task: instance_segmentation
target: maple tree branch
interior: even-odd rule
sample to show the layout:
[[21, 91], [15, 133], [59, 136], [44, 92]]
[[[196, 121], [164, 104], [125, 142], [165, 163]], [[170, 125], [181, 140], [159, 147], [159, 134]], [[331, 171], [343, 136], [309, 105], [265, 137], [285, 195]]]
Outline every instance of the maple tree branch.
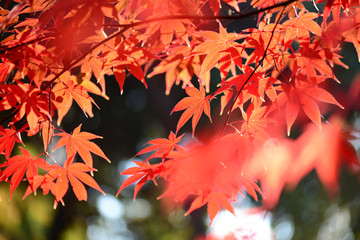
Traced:
[[[122, 27], [122, 29], [101, 41], [96, 44], [70, 64], [57, 74], [46, 84], [42, 88], [42, 90], [46, 90], [54, 82], [64, 73], [70, 69], [82, 60], [89, 54], [98, 47], [126, 31], [128, 29], [140, 25], [158, 21], [176, 19], [188, 19], [211, 20], [234, 20], [246, 18], [260, 13], [269, 10], [284, 6], [284, 7], [298, 0], [290, 0], [283, 2], [270, 6], [260, 9], [255, 10], [251, 12], [243, 14], [239, 13], [238, 15], [228, 16], [229, 15], [223, 16], [211, 16], [179, 15], [160, 17], [150, 19], [143, 21], [136, 22], [128, 24], [110, 25], [103, 25], [106, 26]], [[23, 43], [19, 45], [28, 44], [32, 42], [37, 42], [33, 40], [26, 43]], [[19, 46], [14, 46], [10, 48], [15, 48]]]
[[287, 0], [289, 1], [282, 2], [274, 5], [259, 9], [246, 13], [240, 13], [236, 15], [226, 15], [210, 16], [188, 15], [175, 15], [158, 17], [149, 19], [142, 21], [126, 24], [105, 24], [102, 26], [109, 27], [128, 27], [128, 28], [148, 23], [167, 20], [183, 19], [204, 20], [237, 20], [247, 18], [251, 16], [256, 15], [263, 12], [277, 8], [286, 6], [294, 2], [299, 1], [297, 0]]
[[46, 39], [49, 38], [56, 36], [57, 33], [54, 33], [50, 34], [36, 38], [27, 42], [24, 42], [17, 45], [6, 47], [0, 46], [0, 51], [7, 51], [11, 50], [24, 46], [34, 43], [36, 43]]
[[255, 67], [254, 69], [246, 80], [241, 87], [238, 92], [231, 106], [226, 118], [224, 125], [220, 134], [219, 139], [223, 134], [225, 129], [228, 124], [229, 119], [235, 105], [236, 101], [239, 97], [243, 90], [246, 84], [250, 81], [251, 77], [255, 74], [256, 71], [259, 67], [264, 61], [267, 55], [267, 52], [269, 47], [271, 43], [276, 29], [280, 21], [282, 16], [285, 9], [285, 5], [279, 16], [271, 33], [271, 35], [268, 43], [267, 44], [266, 48], [265, 48], [263, 56]]
[[121, 34], [129, 28], [124, 27], [123, 29], [119, 31], [99, 42], [92, 47], [82, 55], [78, 57], [75, 61], [70, 64], [57, 74], [49, 81], [42, 87], [42, 90], [46, 90], [50, 85], [64, 73], [70, 69], [82, 60], [89, 54], [97, 48], [103, 44], [116, 37]]
[[19, 112], [19, 108], [15, 109], [10, 113], [10, 114], [5, 117], [0, 121], [0, 125], [4, 124], [7, 120], [14, 116], [15, 114]]

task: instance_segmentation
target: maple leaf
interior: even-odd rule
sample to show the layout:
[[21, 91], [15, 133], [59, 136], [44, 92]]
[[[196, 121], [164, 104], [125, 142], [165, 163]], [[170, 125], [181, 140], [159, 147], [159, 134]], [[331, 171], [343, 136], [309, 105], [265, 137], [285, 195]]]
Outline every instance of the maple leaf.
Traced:
[[250, 100], [257, 106], [261, 106], [261, 103], [265, 102], [265, 93], [273, 102], [277, 95], [277, 94], [273, 85], [275, 83], [279, 83], [279, 81], [274, 78], [270, 77], [264, 77], [264, 74], [262, 72], [256, 73], [252, 67], [244, 65], [242, 69], [243, 73], [234, 76], [222, 81], [221, 86], [214, 94], [214, 96], [221, 94], [225, 94], [221, 98], [221, 109], [220, 114], [222, 114], [225, 108], [230, 102], [234, 94], [234, 86], [236, 91], [238, 91], [238, 95], [233, 106], [231, 110], [234, 111], [238, 106], [241, 110], [243, 108], [243, 104]]
[[276, 100], [277, 94], [275, 86], [274, 88], [275, 85], [280, 83], [280, 81], [272, 77], [257, 76], [259, 77], [254, 81], [249, 81], [249, 84], [244, 87], [244, 90], [246, 90], [248, 94], [254, 95], [255, 99], [259, 99], [263, 102], [265, 102], [265, 95], [272, 101]]
[[[194, 2], [186, 0], [176, 1], [167, 1], [164, 5], [164, 2], [160, 0], [154, 1], [144, 1], [146, 6], [143, 13], [139, 17], [145, 24], [144, 34], [142, 34], [141, 39], [144, 43], [150, 42], [152, 38], [158, 38], [162, 44], [162, 47], [166, 53], [169, 48], [175, 41], [182, 44], [185, 42], [189, 47], [188, 30], [194, 25], [191, 20], [185, 18], [183, 19], [171, 19], [175, 15], [180, 15], [189, 14], [189, 12], [193, 12], [195, 15], [197, 10], [196, 6], [192, 11], [191, 9], [191, 5], [195, 5]], [[152, 21], [146, 22], [154, 16], [161, 16], [165, 18], [160, 21]], [[168, 16], [170, 19], [166, 19]]]
[[[335, 25], [335, 30], [330, 33], [334, 33], [336, 37], [338, 32], [343, 32], [342, 36], [344, 37], [346, 42], [347, 41], [353, 43], [354, 46], [357, 52], [359, 61], [360, 63], [360, 21], [359, 17], [360, 11], [358, 8], [353, 11], [353, 15], [346, 18], [341, 18], [341, 19], [337, 25]], [[329, 36], [333, 38], [334, 38], [334, 35]]]
[[249, 137], [260, 139], [267, 139], [271, 136], [269, 136], [270, 131], [269, 130], [269, 126], [273, 126], [276, 124], [276, 120], [266, 116], [268, 108], [266, 107], [261, 107], [255, 108], [253, 103], [250, 103], [249, 107], [247, 108], [246, 113], [241, 107], [241, 112], [244, 120], [241, 126], [240, 132], [241, 134], [245, 134], [245, 133], [249, 135]]
[[341, 164], [351, 168], [355, 167], [359, 168], [360, 163], [354, 148], [348, 140], [346, 131], [343, 131], [344, 125], [343, 121], [335, 115], [329, 121], [330, 124], [324, 125], [321, 130], [313, 124], [306, 126], [304, 133], [295, 141], [296, 146], [302, 146], [302, 152], [297, 156], [298, 160], [293, 164], [294, 169], [301, 169], [298, 174], [290, 174], [290, 182], [297, 184], [303, 176], [310, 172], [313, 169], [315, 169], [319, 178], [330, 194], [337, 193], [339, 168]]
[[[232, 202], [246, 190], [255, 200], [261, 192], [254, 179], [260, 179], [265, 195], [264, 206], [275, 206], [283, 188], [296, 185], [308, 172], [315, 170], [320, 180], [330, 192], [337, 187], [338, 169], [342, 164], [358, 169], [359, 165], [355, 150], [348, 141], [343, 124], [330, 121], [332, 126], [321, 123], [320, 102], [343, 106], [320, 84], [330, 77], [337, 81], [332, 69], [335, 63], [344, 67], [337, 52], [342, 41], [351, 42], [360, 56], [359, 0], [327, 0], [325, 7], [315, 14], [299, 0], [252, 0], [247, 4], [254, 9], [232, 16], [232, 10], [239, 12], [239, 4], [246, 0], [102, 0], [6, 0], [3, 6], [16, 6], [10, 11], [0, 8], [0, 28], [4, 37], [0, 42], [0, 111], [7, 115], [1, 122], [13, 126], [6, 129], [0, 128], [0, 153], [6, 157], [0, 168], [0, 181], [8, 181], [12, 192], [24, 179], [30, 184], [24, 196], [41, 188], [44, 194], [52, 193], [55, 197], [55, 208], [71, 187], [79, 201], [88, 199], [84, 183], [102, 192], [99, 186], [90, 176], [93, 172], [92, 153], [108, 160], [99, 147], [91, 141], [99, 136], [79, 130], [81, 125], [76, 128], [73, 134], [57, 133], [60, 139], [55, 148], [65, 146], [68, 158], [64, 166], [50, 165], [43, 160], [38, 160], [23, 149], [21, 155], [10, 158], [15, 142], [21, 143], [19, 132], [32, 136], [41, 133], [45, 152], [54, 132], [52, 121], [56, 111], [59, 126], [75, 100], [86, 116], [92, 116], [93, 94], [105, 97], [105, 75], [114, 75], [122, 93], [127, 75], [131, 74], [146, 86], [145, 73], [153, 69], [149, 76], [166, 73], [166, 94], [170, 93], [171, 87], [181, 81], [188, 96], [179, 102], [171, 113], [183, 110], [175, 134], [171, 132], [168, 138], [153, 139], [137, 154], [150, 154], [144, 163], [136, 162], [136, 166], [121, 173], [130, 176], [121, 186], [119, 191], [136, 182], [134, 199], [145, 182], [161, 177], [169, 184], [163, 196], [173, 196], [177, 201], [193, 200], [188, 213], [206, 204], [211, 223], [221, 208], [233, 212]], [[210, 101], [219, 94], [225, 94], [221, 98], [221, 114], [230, 103], [231, 107], [224, 126], [232, 126], [231, 133], [216, 140], [209, 139], [203, 144], [191, 142], [186, 150], [179, 146], [178, 132], [192, 117], [192, 135], [203, 112], [210, 118]], [[288, 134], [301, 110], [314, 123], [295, 141], [273, 135], [271, 114], [281, 107], [285, 109]], [[243, 24], [231, 24], [239, 34], [229, 33], [219, 21], [241, 19], [252, 15], [259, 20], [256, 28], [249, 28]], [[210, 72], [214, 67], [220, 70], [221, 83], [215, 92], [206, 96], [210, 89]], [[191, 81], [194, 76], [199, 78], [199, 89], [194, 88]], [[212, 26], [214, 19], [218, 19], [218, 31], [209, 30]], [[84, 163], [75, 163], [74, 158], [78, 152]], [[149, 164], [153, 158], [162, 159], [161, 163]], [[218, 15], [223, 4], [229, 5], [222, 11], [223, 17]], [[44, 175], [37, 175], [38, 168], [44, 170]], [[315, 0], [315, 5], [326, 0]], [[231, 111], [241, 110], [241, 115]], [[236, 232], [228, 238], [237, 237]], [[91, 81], [93, 74], [97, 82]]]
[[219, 21], [219, 34], [212, 31], [201, 31], [197, 34], [201, 37], [206, 40], [194, 48], [192, 52], [193, 55], [202, 54], [206, 55], [201, 65], [200, 73], [198, 77], [201, 79], [203, 75], [209, 71], [217, 64], [220, 59], [226, 55], [231, 55], [231, 53], [225, 51], [228, 49], [234, 47], [241, 47], [241, 45], [235, 41], [239, 39], [243, 36], [233, 33], [228, 33], [224, 27], [223, 27]]
[[[248, 66], [254, 63], [257, 65], [262, 60], [262, 71], [265, 72], [272, 68], [276, 68], [276, 66], [283, 66], [283, 57], [285, 49], [283, 45], [284, 37], [278, 29], [280, 24], [267, 23], [264, 19], [258, 24], [258, 28], [251, 28], [247, 30], [251, 33], [246, 37], [243, 45], [251, 52], [248, 57], [244, 58], [246, 59], [245, 65]], [[269, 54], [264, 55], [266, 51]]]
[[93, 171], [91, 170], [93, 167], [93, 160], [90, 152], [91, 152], [103, 158], [109, 162], [110, 161], [105, 155], [101, 149], [94, 143], [88, 140], [96, 139], [101, 137], [91, 133], [85, 132], [80, 132], [82, 124], [81, 124], [76, 128], [74, 129], [73, 134], [69, 134], [65, 132], [55, 134], [55, 136], [59, 136], [61, 137], [55, 146], [53, 151], [62, 146], [66, 146], [66, 151], [68, 156], [76, 155], [74, 154], [78, 153], [90, 170], [92, 175]]
[[[299, 72], [304, 74], [314, 79], [318, 78], [318, 81], [315, 83], [319, 83], [325, 79], [321, 76], [326, 76], [333, 79], [337, 82], [340, 83], [340, 81], [336, 77], [328, 64], [326, 60], [330, 61], [331, 65], [333, 60], [338, 64], [344, 66], [341, 62], [336, 55], [330, 54], [328, 52], [324, 52], [324, 50], [319, 50], [319, 46], [317, 44], [313, 44], [306, 48], [301, 48], [299, 52], [289, 56], [289, 60], [292, 62], [290, 66], [291, 66], [293, 71], [293, 75]], [[317, 70], [320, 74], [315, 71]]]
[[47, 152], [48, 148], [48, 144], [49, 145], [53, 135], [54, 131], [54, 125], [49, 121], [43, 121], [42, 123], [41, 121], [40, 127], [42, 130], [41, 134], [43, 139], [44, 151], [45, 152]]
[[228, 197], [223, 194], [224, 193], [215, 192], [211, 192], [209, 195], [205, 196], [199, 196], [193, 200], [191, 205], [187, 212], [185, 213], [185, 217], [186, 216], [191, 212], [194, 210], [199, 208], [206, 204], [207, 204], [208, 208], [208, 214], [210, 218], [210, 225], [211, 225], [215, 217], [220, 210], [221, 206], [222, 207], [230, 212], [235, 215], [233, 206], [231, 204], [228, 200]]
[[246, 2], [246, 0], [221, 0], [223, 1], [217, 0], [202, 0], [201, 3], [200, 8], [208, 2], [210, 6], [211, 9], [215, 15], [218, 15], [219, 11], [221, 7], [221, 2], [224, 2], [230, 6], [234, 9], [236, 10], [234, 11], [240, 12], [240, 10], [238, 4], [242, 2]]
[[2, 85], [5, 81], [8, 75], [12, 70], [13, 66], [10, 62], [11, 61], [7, 61], [0, 63], [0, 82]]
[[225, 53], [223, 57], [219, 59], [219, 68], [223, 81], [227, 77], [230, 70], [233, 76], [237, 75], [236, 68], [237, 65], [240, 69], [242, 66], [242, 58], [246, 59], [249, 57], [244, 49], [246, 47], [242, 45], [238, 45], [240, 46], [231, 47], [223, 51]]
[[299, 12], [297, 17], [288, 20], [283, 23], [282, 26], [286, 31], [285, 34], [285, 45], [290, 45], [293, 39], [297, 37], [301, 45], [302, 44], [308, 44], [310, 40], [310, 36], [309, 32], [310, 32], [318, 36], [322, 36], [322, 31], [321, 27], [312, 19], [318, 18], [320, 16], [316, 13], [312, 13], [312, 12], [305, 13], [305, 8]]
[[82, 200], [87, 201], [87, 193], [84, 184], [85, 184], [97, 190], [105, 195], [105, 194], [101, 189], [94, 179], [89, 175], [85, 172], [92, 172], [97, 170], [82, 163], [74, 162], [74, 154], [65, 161], [64, 167], [58, 166], [51, 166], [48, 173], [40, 180], [48, 184], [47, 188], [52, 192], [55, 197], [54, 207], [55, 209], [60, 201], [64, 206], [63, 198], [68, 190], [69, 186], [69, 181], [75, 195], [80, 202]]
[[[167, 57], [160, 62], [157, 66], [155, 66], [151, 73], [146, 76], [150, 78], [155, 75], [165, 73], [166, 88], [165, 91], [166, 95], [170, 94], [170, 90], [174, 84], [179, 85], [181, 80], [183, 82], [182, 87], [184, 88], [188, 86], [193, 87], [191, 80], [194, 74], [199, 75], [200, 72], [201, 60], [200, 56], [186, 57], [191, 53], [191, 48], [184, 46], [176, 46], [170, 48]], [[210, 75], [206, 76], [206, 73], [201, 80], [204, 80], [205, 86], [207, 92], [209, 91]], [[192, 43], [196, 41], [193, 39]]]
[[1, 104], [0, 111], [8, 110], [14, 107], [16, 110], [13, 119], [14, 122], [19, 122], [26, 114], [26, 119], [29, 125], [30, 130], [29, 131], [30, 134], [34, 134], [38, 131], [36, 131], [38, 123], [45, 118], [46, 119], [52, 119], [51, 114], [51, 108], [52, 104], [49, 101], [48, 97], [48, 93], [35, 88], [29, 84], [18, 82], [18, 85], [8, 85], [2, 86], [0, 90], [4, 91], [9, 93], [1, 100]]
[[[68, 178], [71, 185], [75, 194], [79, 201], [83, 200], [86, 201], [87, 199], [87, 195], [86, 190], [83, 184], [84, 183], [89, 186], [97, 190], [103, 194], [105, 195], [105, 194], [101, 189], [99, 186], [95, 181], [90, 175], [89, 175], [85, 173], [90, 171], [89, 170], [88, 166], [82, 163], [78, 163], [78, 162], [71, 163], [71, 161], [67, 161], [70, 163], [67, 166], [65, 163], [65, 169], [67, 172]], [[97, 169], [91, 169], [91, 171], [95, 171]]]
[[108, 98], [94, 83], [84, 77], [86, 76], [86, 73], [82, 73], [76, 76], [70, 76], [70, 72], [66, 72], [60, 77], [60, 81], [56, 83], [52, 90], [55, 96], [55, 100], [53, 102], [58, 112], [58, 117], [57, 124], [60, 125], [63, 118], [67, 113], [72, 105], [73, 99], [83, 111], [86, 116], [93, 117], [92, 104], [96, 105], [93, 99], [89, 96], [88, 92], [90, 92], [102, 96], [106, 99]]
[[233, 208], [229, 201], [235, 201], [237, 194], [245, 190], [257, 201], [257, 192], [261, 194], [261, 190], [256, 184], [253, 179], [243, 172], [243, 167], [249, 156], [248, 153], [249, 142], [246, 137], [237, 134], [236, 138], [223, 138], [218, 141], [212, 141], [202, 146], [197, 145], [193, 142], [188, 145], [190, 150], [186, 156], [178, 159], [172, 160], [168, 170], [162, 175], [168, 183], [166, 191], [158, 198], [169, 197], [173, 197], [175, 201], [183, 201], [192, 196], [192, 204], [186, 214], [208, 203], [208, 211], [211, 222], [222, 206], [223, 208], [233, 212]]
[[182, 110], [186, 109], [182, 114], [178, 122], [177, 127], [176, 134], [183, 125], [192, 117], [192, 122], [193, 136], [197, 124], [203, 112], [207, 115], [211, 122], [210, 107], [210, 101], [213, 97], [211, 95], [205, 96], [205, 89], [201, 84], [199, 85], [200, 91], [193, 87], [186, 87], [185, 90], [189, 97], [186, 97], [176, 104], [174, 108], [171, 113]]
[[135, 186], [134, 195], [133, 199], [135, 200], [137, 195], [139, 191], [148, 180], [152, 180], [156, 186], [157, 184], [156, 179], [155, 179], [159, 174], [167, 170], [166, 164], [167, 166], [168, 162], [156, 164], [150, 164], [147, 160], [146, 162], [136, 161], [132, 161], [138, 166], [136, 167], [132, 167], [127, 169], [120, 173], [122, 175], [132, 175], [123, 182], [118, 191], [116, 195], [117, 197], [119, 194], [123, 189], [136, 182], [139, 181]]
[[281, 85], [280, 87], [283, 91], [278, 96], [277, 102], [281, 105], [286, 104], [285, 110], [286, 114], [287, 130], [288, 136], [292, 126], [299, 112], [300, 107], [311, 121], [318, 125], [319, 128], [321, 128], [321, 114], [318, 106], [316, 101], [319, 101], [333, 104], [338, 106], [343, 109], [343, 106], [328, 92], [324, 89], [306, 81], [310, 80], [305, 76], [299, 73], [295, 81], [295, 86], [287, 85]]
[[26, 173], [26, 178], [30, 184], [31, 187], [34, 177], [38, 174], [37, 165], [46, 165], [45, 160], [40, 158], [32, 158], [30, 152], [20, 147], [22, 155], [17, 155], [8, 159], [7, 159], [5, 163], [0, 165], [1, 168], [6, 167], [3, 171], [1, 178], [11, 178], [9, 182], [10, 182], [10, 198], [15, 190], [23, 179]]
[[97, 81], [96, 81], [101, 87], [101, 93], [100, 95], [96, 85], [95, 84], [96, 88], [92, 87], [91, 89], [93, 89], [92, 92], [102, 96], [106, 99], [108, 100], [108, 98], [105, 93], [105, 74], [111, 75], [112, 71], [109, 70], [104, 67], [105, 61], [105, 60], [98, 58], [93, 57], [88, 60], [90, 61], [84, 61], [84, 62], [81, 66], [81, 72], [86, 74], [85, 75], [86, 79], [84, 78], [86, 81], [87, 79], [86, 83], [92, 83], [90, 80], [92, 75], [95, 76], [95, 77]]
[[[185, 149], [178, 145], [179, 142], [184, 135], [184, 134], [178, 137], [172, 132], [169, 135], [168, 139], [162, 138], [155, 139], [148, 142], [145, 144], [152, 145], [143, 149], [135, 155], [136, 156], [154, 151], [156, 151], [148, 157], [145, 161], [147, 161], [153, 158], [161, 158], [163, 162], [166, 158], [180, 157], [178, 156], [185, 154]], [[176, 150], [178, 151], [173, 151]]]
[[[353, 170], [358, 170], [360, 164], [354, 147], [350, 144], [346, 133], [342, 129], [344, 123], [336, 117], [329, 120], [331, 124], [324, 125], [322, 129], [312, 123], [307, 126], [304, 131], [298, 139], [294, 140], [279, 138], [270, 138], [254, 153], [254, 157], [246, 167], [246, 171], [260, 181], [265, 198], [264, 203], [266, 208], [271, 208], [277, 205], [281, 192], [285, 186], [289, 189], [295, 188], [302, 178], [303, 178], [313, 170], [315, 170], [320, 180], [327, 189], [330, 195], [334, 195], [337, 191], [338, 185], [338, 176], [341, 163]], [[265, 166], [261, 169], [259, 165]]]
[[299, 168], [292, 170], [294, 166], [294, 160], [297, 156], [296, 153], [300, 146], [294, 146], [291, 140], [278, 138], [270, 138], [266, 141], [255, 150], [252, 158], [246, 166], [244, 171], [245, 171], [256, 179], [260, 180], [261, 185], [261, 189], [264, 195], [264, 208], [271, 208], [275, 206], [279, 199], [281, 193], [288, 180], [290, 175], [289, 170], [293, 174], [297, 174], [299, 177]]
[[14, 128], [10, 128], [2, 129], [4, 128], [0, 126], [0, 152], [4, 154], [7, 160], [9, 158], [14, 146], [16, 142], [24, 145], [24, 144], [21, 139], [20, 131], [16, 131]]
[[135, 77], [143, 83], [146, 88], [147, 86], [143, 70], [139, 61], [148, 59], [156, 57], [145, 49], [137, 46], [140, 41], [137, 36], [133, 36], [125, 39], [119, 38], [115, 39], [116, 50], [117, 49], [116, 53], [112, 52], [108, 52], [102, 53], [103, 57], [105, 56], [110, 59], [107, 60], [112, 67], [114, 75], [119, 85], [121, 94], [123, 93], [123, 88], [125, 80], [126, 74], [126, 69]]
[[[343, 10], [344, 12], [349, 9], [350, 6], [359, 4], [360, 3], [356, 0], [328, 0], [326, 3], [326, 4], [323, 11], [323, 22], [325, 23], [332, 12], [333, 17], [336, 22], [339, 22], [341, 8], [345, 9]], [[324, 0], [318, 0], [315, 2], [320, 3], [326, 1]]]
[[191, 22], [187, 19], [172, 19], [170, 20], [166, 20], [149, 23], [145, 33], [144, 35], [147, 39], [148, 38], [152, 35], [158, 30], [160, 31], [160, 38], [165, 47], [165, 49], [168, 49], [173, 39], [173, 37], [174, 33], [187, 43], [188, 47], [190, 45], [189, 42], [186, 27], [184, 26], [189, 25], [191, 25]]

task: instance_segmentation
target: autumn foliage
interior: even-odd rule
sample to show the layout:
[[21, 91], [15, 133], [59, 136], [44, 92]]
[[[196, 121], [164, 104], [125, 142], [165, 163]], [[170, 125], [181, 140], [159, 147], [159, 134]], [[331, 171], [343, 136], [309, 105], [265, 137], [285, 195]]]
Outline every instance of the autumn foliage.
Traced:
[[[134, 166], [120, 173], [129, 176], [120, 187], [119, 192], [135, 182], [134, 199], [145, 183], [150, 180], [157, 184], [157, 179], [162, 178], [166, 183], [166, 188], [160, 197], [170, 197], [180, 202], [191, 201], [187, 214], [205, 205], [212, 221], [221, 208], [234, 213], [233, 203], [239, 196], [248, 194], [256, 200], [261, 197], [265, 208], [275, 207], [282, 190], [295, 187], [309, 172], [314, 170], [330, 195], [337, 192], [339, 169], [344, 165], [356, 174], [360, 164], [354, 148], [350, 143], [352, 129], [341, 116], [347, 105], [334, 97], [328, 84], [339, 84], [343, 80], [332, 71], [335, 65], [348, 68], [341, 60], [340, 50], [343, 42], [349, 42], [354, 46], [360, 58], [360, 2], [356, 0], [318, 0], [312, 1], [290, 0], [123, 0], [6, 0], [0, 10], [1, 43], [0, 48], [0, 110], [2, 115], [0, 133], [0, 151], [4, 157], [0, 165], [0, 181], [9, 183], [11, 195], [23, 180], [28, 184], [24, 197], [41, 189], [43, 193], [55, 195], [55, 208], [71, 188], [78, 200], [87, 200], [86, 185], [104, 193], [94, 179], [93, 154], [111, 162], [104, 153], [92, 140], [100, 137], [81, 130], [81, 124], [70, 133], [61, 130], [61, 124], [72, 105], [77, 105], [88, 118], [93, 116], [93, 108], [96, 104], [92, 96], [97, 95], [107, 99], [105, 81], [116, 79], [121, 93], [126, 90], [126, 79], [130, 74], [147, 86], [155, 75], [164, 74], [167, 95], [175, 85], [182, 85], [186, 96], [175, 105], [171, 113], [180, 112], [176, 128], [168, 137], [151, 140], [137, 155], [148, 154], [144, 161], [134, 161]], [[183, 129], [188, 123], [192, 128], [192, 137], [196, 136], [196, 128], [202, 115], [206, 116], [214, 126], [204, 142], [192, 141], [183, 143]], [[23, 144], [21, 135], [33, 136], [40, 135], [43, 141], [43, 153], [33, 157]], [[50, 153], [64, 146], [68, 157], [62, 165]], [[359, 92], [352, 93], [353, 100], [358, 102]], [[243, 20], [256, 18], [255, 22], [243, 24]], [[295, 125], [299, 136], [294, 139], [293, 130]], [[49, 143], [56, 141], [54, 149], [49, 149]], [[14, 154], [14, 148], [20, 147], [19, 155]], [[231, 23], [235, 31], [226, 29]]]

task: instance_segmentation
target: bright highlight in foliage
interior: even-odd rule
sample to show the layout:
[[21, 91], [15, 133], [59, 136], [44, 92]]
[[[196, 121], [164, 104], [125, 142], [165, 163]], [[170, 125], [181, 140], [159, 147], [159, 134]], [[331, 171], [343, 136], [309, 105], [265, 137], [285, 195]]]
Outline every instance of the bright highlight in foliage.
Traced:
[[[23, 180], [28, 184], [25, 197], [41, 188], [44, 194], [51, 193], [55, 198], [54, 208], [61, 203], [70, 186], [78, 200], [88, 200], [85, 185], [104, 193], [94, 179], [93, 154], [111, 162], [93, 140], [101, 137], [81, 130], [81, 123], [71, 134], [61, 130], [61, 124], [75, 102], [87, 117], [93, 117], [94, 94], [107, 99], [105, 75], [110, 75], [119, 85], [120, 93], [126, 90], [125, 80], [131, 74], [146, 87], [151, 84], [151, 76], [165, 73], [165, 94], [170, 94], [173, 86], [181, 83], [187, 95], [176, 104], [170, 114], [182, 111], [175, 131], [170, 133], [168, 138], [160, 138], [149, 141], [147, 146], [136, 155], [151, 154], [143, 161], [134, 161], [135, 165], [120, 174], [129, 176], [122, 184], [117, 194], [135, 182], [134, 198], [149, 179], [157, 185], [157, 177], [166, 181], [166, 189], [160, 197], [170, 197], [180, 202], [191, 201], [187, 214], [206, 205], [211, 222], [222, 208], [234, 213], [233, 203], [242, 195], [249, 195], [257, 201], [260, 197], [264, 207], [275, 207], [284, 188], [292, 188], [312, 170], [316, 171], [320, 180], [331, 194], [336, 193], [340, 167], [344, 165], [357, 173], [360, 163], [350, 142], [352, 129], [339, 116], [348, 107], [346, 102], [333, 96], [335, 89], [326, 86], [343, 81], [332, 72], [335, 65], [347, 68], [339, 54], [343, 41], [351, 42], [360, 57], [360, 2], [356, 0], [318, 0], [314, 1], [296, 0], [181, 0], [38, 0], [16, 1], [2, 1], [0, 12], [1, 43], [0, 48], [0, 110], [2, 114], [0, 133], [0, 152], [5, 158], [0, 164], [0, 182], [9, 182], [11, 195]], [[215, 127], [204, 143], [192, 141], [183, 147], [180, 133], [191, 120], [193, 138], [203, 112]], [[24, 145], [16, 156], [13, 150], [18, 143], [23, 144], [21, 134], [41, 135], [44, 147], [43, 153], [33, 158]], [[53, 150], [65, 146], [67, 157], [65, 163], [61, 165], [50, 156], [48, 146], [55, 136], [60, 137]], [[241, 21], [256, 17], [256, 21], [248, 26]], [[297, 139], [290, 138], [295, 127], [300, 135]], [[320, 2], [326, 2], [323, 10], [316, 11]], [[218, 113], [223, 116], [225, 122], [214, 115]], [[356, 90], [350, 95], [356, 102]]]

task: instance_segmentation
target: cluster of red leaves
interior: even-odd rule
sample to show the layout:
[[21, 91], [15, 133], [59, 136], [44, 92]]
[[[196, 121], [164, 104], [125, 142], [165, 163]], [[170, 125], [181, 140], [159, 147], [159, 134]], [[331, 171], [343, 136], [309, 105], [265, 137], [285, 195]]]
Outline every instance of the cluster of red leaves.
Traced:
[[[23, 179], [27, 181], [29, 185], [25, 194], [24, 198], [41, 187], [44, 194], [52, 193], [55, 197], [54, 209], [60, 201], [64, 205], [63, 198], [69, 187], [69, 181], [78, 200], [87, 200], [87, 194], [83, 183], [105, 194], [91, 176], [86, 173], [89, 172], [93, 175], [93, 171], [97, 171], [92, 166], [92, 159], [90, 151], [104, 158], [109, 161], [100, 148], [95, 143], [88, 141], [99, 137], [95, 135], [87, 132], [80, 132], [80, 126], [74, 130], [72, 135], [65, 133], [61, 133], [55, 134], [61, 137], [54, 149], [65, 145], [68, 157], [63, 166], [58, 165], [54, 159], [55, 164], [51, 164], [42, 158], [31, 156], [30, 152], [25, 149], [21, 148], [21, 154], [6, 158], [6, 160], [0, 167], [5, 169], [1, 173], [1, 180], [6, 181], [10, 183], [10, 197]], [[15, 131], [12, 133], [6, 133], [9, 135], [7, 145], [3, 147], [14, 145], [15, 141], [21, 142]], [[74, 162], [74, 156], [78, 153], [85, 163]], [[37, 169], [41, 169], [46, 174], [40, 175]]]
[[[106, 98], [105, 75], [114, 75], [122, 94], [127, 75], [132, 74], [147, 87], [145, 77], [165, 73], [166, 93], [170, 94], [172, 86], [181, 82], [187, 95], [174, 108], [172, 112], [184, 111], [179, 119], [175, 134], [171, 132], [168, 139], [154, 139], [139, 154], [152, 153], [144, 162], [135, 162], [136, 166], [121, 173], [130, 176], [121, 186], [118, 192], [136, 182], [134, 198], [148, 180], [156, 181], [157, 176], [167, 181], [167, 188], [163, 196], [170, 196], [179, 201], [191, 200], [190, 212], [207, 204], [211, 221], [222, 207], [233, 213], [232, 201], [236, 201], [238, 194], [246, 192], [256, 199], [261, 194], [267, 207], [275, 205], [284, 186], [294, 186], [314, 168], [328, 190], [336, 188], [339, 165], [345, 164], [356, 170], [358, 160], [341, 123], [323, 126], [323, 116], [329, 103], [344, 108], [325, 87], [330, 78], [339, 82], [332, 69], [335, 64], [345, 67], [338, 52], [342, 41], [352, 42], [359, 52], [360, 22], [358, 0], [327, 0], [323, 15], [305, 8], [302, 0], [199, 0], [79, 0], [33, 0], [20, 2], [11, 9], [0, 9], [0, 28], [2, 32], [0, 51], [0, 109], [6, 116], [1, 122], [4, 126], [0, 130], [0, 150], [6, 158], [1, 165], [0, 180], [10, 182], [11, 194], [24, 179], [29, 186], [25, 196], [41, 188], [46, 195], [50, 191], [55, 197], [55, 206], [61, 202], [70, 184], [78, 200], [87, 200], [84, 184], [102, 191], [90, 175], [94, 170], [91, 152], [109, 161], [100, 148], [91, 141], [99, 136], [81, 131], [79, 125], [72, 134], [56, 130], [54, 122], [59, 126], [75, 101], [86, 115], [92, 117], [93, 94]], [[225, 126], [219, 134], [202, 145], [191, 142], [186, 149], [179, 145], [182, 136], [176, 135], [191, 118], [193, 134], [203, 113], [212, 121], [210, 102], [220, 97], [221, 114], [226, 114]], [[44, 145], [44, 153], [48, 155], [48, 145], [55, 135], [60, 137], [54, 149], [65, 146], [68, 158], [63, 165], [53, 164], [39, 158], [34, 158], [23, 148], [20, 155], [11, 156], [16, 142], [21, 143], [21, 133], [31, 136], [41, 133]], [[238, 21], [251, 16], [257, 16], [257, 28], [240, 27], [233, 34], [226, 30], [224, 19]], [[317, 126], [306, 128], [297, 140], [291, 140], [282, 135], [284, 131], [289, 135], [301, 115]], [[214, 90], [210, 89], [211, 69], [219, 69], [220, 81]], [[191, 80], [198, 77], [199, 87]], [[83, 162], [74, 160], [77, 153]], [[331, 152], [320, 147], [331, 146]], [[257, 184], [257, 180], [261, 181], [262, 191]], [[216, 20], [216, 26], [207, 23]], [[223, 12], [235, 14], [221, 16]], [[152, 159], [162, 159], [154, 164]]]

